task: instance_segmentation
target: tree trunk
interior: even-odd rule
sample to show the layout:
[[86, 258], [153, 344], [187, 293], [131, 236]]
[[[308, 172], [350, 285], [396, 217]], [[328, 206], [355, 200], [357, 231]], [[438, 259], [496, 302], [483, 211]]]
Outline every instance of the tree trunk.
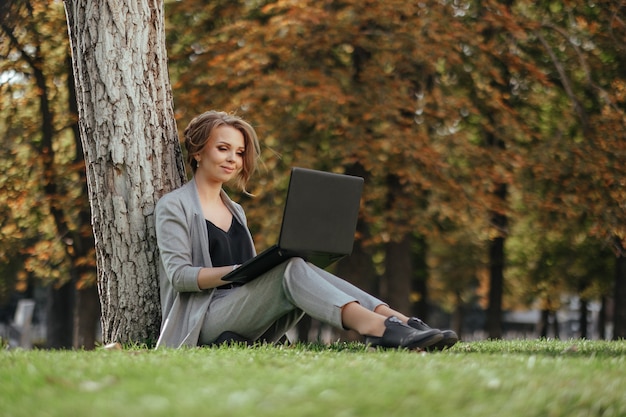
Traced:
[[[504, 284], [505, 244], [505, 230], [508, 222], [507, 218], [504, 214], [496, 213], [492, 213], [492, 224], [497, 230], [498, 235], [490, 241], [489, 252], [490, 283], [489, 296], [489, 302], [487, 314], [486, 330], [489, 338], [494, 339], [502, 338], [502, 305]], [[505, 184], [499, 184], [496, 189], [495, 194], [497, 198], [505, 202], [507, 194], [507, 188]]]
[[74, 328], [73, 347], [79, 349], [90, 350], [95, 348], [97, 337], [97, 325], [100, 318], [100, 307], [97, 287], [94, 285], [88, 287], [76, 290], [76, 300], [74, 312]]
[[[84, 155], [78, 122], [71, 125], [75, 146], [74, 166], [80, 167], [79, 175], [82, 188], [81, 197], [78, 201], [80, 205], [77, 222], [77, 230], [73, 233], [72, 242], [73, 249], [71, 258], [73, 270], [79, 281], [83, 275], [91, 276], [95, 270], [95, 266], [90, 262], [85, 262], [86, 258], [91, 259], [95, 244], [92, 232], [86, 233], [91, 220], [88, 197], [88, 193], [86, 177]], [[87, 286], [80, 282], [76, 282], [77, 287], [75, 296], [73, 348], [89, 350], [94, 349], [96, 344], [98, 325], [100, 318], [100, 304], [96, 283], [88, 282]], [[72, 74], [72, 61], [69, 53], [66, 59], [68, 75], [67, 79], [68, 91], [68, 106], [72, 115], [78, 120], [78, 108], [76, 96], [75, 80]]]
[[[416, 300], [411, 300], [412, 308], [410, 313], [426, 322], [428, 321], [429, 310], [428, 299], [428, 275], [429, 269], [426, 261], [427, 251], [427, 242], [423, 235], [417, 235], [413, 237], [412, 250], [412, 267], [413, 271], [411, 285], [412, 293], [417, 294], [419, 298]], [[457, 297], [457, 301], [460, 301], [460, 297]]]
[[558, 319], [558, 315], [555, 310], [553, 313], [552, 311], [553, 319], [553, 326], [554, 338], [558, 340], [559, 338], [560, 340], [560, 325]]
[[598, 318], [598, 337], [601, 341], [606, 339], [606, 333], [607, 311], [607, 297], [602, 295], [601, 300], [601, 306]]
[[501, 324], [502, 310], [503, 288], [504, 281], [503, 276], [504, 252], [504, 237], [497, 237], [490, 242], [490, 249], [489, 253], [490, 265], [490, 278], [489, 301], [487, 316], [487, 329], [488, 337], [492, 339], [502, 338], [502, 328]]
[[404, 226], [409, 224], [408, 213], [403, 205], [403, 189], [398, 177], [393, 174], [387, 174], [387, 187], [386, 208], [390, 219], [388, 232], [395, 230], [396, 236], [390, 236], [389, 241], [385, 243], [385, 273], [382, 283], [381, 293], [385, 301], [389, 303], [392, 308], [404, 314], [411, 314], [411, 305], [410, 298], [413, 272], [412, 257], [412, 235], [409, 230], [402, 232]]
[[542, 309], [541, 311], [540, 320], [538, 324], [538, 333], [540, 338], [547, 338], [548, 336], [549, 324], [550, 313], [551, 315], [550, 310], [546, 309]]
[[588, 339], [588, 304], [587, 300], [581, 299], [580, 300], [579, 323], [580, 331], [579, 338], [584, 339]]
[[387, 243], [385, 247], [385, 276], [384, 280], [387, 291], [387, 301], [392, 308], [404, 314], [410, 314], [411, 310], [410, 296], [411, 290], [411, 277], [412, 273], [411, 258], [411, 242], [410, 235], [406, 235], [398, 242], [392, 241]]
[[103, 342], [155, 342], [160, 326], [160, 310], [158, 280], [158, 259], [153, 214], [155, 203], [161, 195], [181, 185], [186, 177], [173, 114], [171, 89], [167, 69], [162, 1], [152, 0], [142, 2], [117, 0], [97, 1], [65, 0], [78, 102], [80, 134], [85, 155], [89, 196], [95, 240], [99, 290], [101, 302]]
[[50, 285], [48, 289], [46, 323], [46, 347], [52, 349], [68, 349], [73, 347], [73, 317], [75, 294], [75, 282], [71, 280], [57, 288], [54, 284]]
[[455, 295], [455, 305], [453, 313], [451, 319], [450, 328], [455, 331], [460, 338], [462, 338], [464, 333], [464, 313], [465, 307], [464, 302], [458, 290]]
[[616, 237], [615, 241], [616, 253], [617, 254], [615, 272], [614, 289], [613, 340], [626, 339], [626, 251], [623, 246], [620, 239]]
[[[359, 288], [375, 296], [380, 296], [378, 279], [372, 259], [372, 255], [364, 245], [363, 242], [369, 239], [371, 235], [366, 223], [360, 218], [357, 224], [357, 234], [362, 238], [354, 242], [353, 250], [350, 256], [344, 258], [338, 262], [335, 271], [338, 276], [350, 282]], [[346, 167], [345, 174], [352, 175], [363, 177], [367, 183], [368, 174], [360, 164], [355, 164], [350, 166]], [[354, 331], [338, 331], [339, 339], [351, 341], [363, 339], [360, 335]]]

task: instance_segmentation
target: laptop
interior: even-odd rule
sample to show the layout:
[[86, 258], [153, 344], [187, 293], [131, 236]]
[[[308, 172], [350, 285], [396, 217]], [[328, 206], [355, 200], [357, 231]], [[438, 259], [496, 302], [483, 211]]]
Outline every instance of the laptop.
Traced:
[[321, 268], [325, 268], [352, 252], [363, 186], [363, 178], [354, 176], [294, 167], [291, 172], [278, 243], [265, 250], [222, 278], [225, 281], [245, 283], [250, 281], [292, 257], [300, 257]]

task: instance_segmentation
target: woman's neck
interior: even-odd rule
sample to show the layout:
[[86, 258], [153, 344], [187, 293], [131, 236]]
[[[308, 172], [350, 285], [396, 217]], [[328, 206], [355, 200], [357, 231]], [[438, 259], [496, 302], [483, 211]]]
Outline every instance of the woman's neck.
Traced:
[[211, 182], [204, 180], [196, 175], [195, 182], [196, 180], [196, 188], [199, 196], [202, 201], [209, 203], [221, 201], [221, 196], [222, 184], [217, 182]]

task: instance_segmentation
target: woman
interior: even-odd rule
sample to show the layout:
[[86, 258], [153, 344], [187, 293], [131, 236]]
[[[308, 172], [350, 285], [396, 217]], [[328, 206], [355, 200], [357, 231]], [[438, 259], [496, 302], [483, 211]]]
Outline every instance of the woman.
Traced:
[[247, 183], [255, 170], [260, 151], [257, 136], [253, 128], [241, 118], [223, 112], [209, 111], [194, 118], [184, 132], [184, 141], [193, 175], [192, 181], [160, 198], [156, 208], [156, 229], [161, 261], [160, 270], [160, 285], [163, 320], [158, 345], [171, 347], [209, 345], [228, 340], [277, 341], [306, 314], [337, 328], [352, 329], [366, 337], [366, 342], [374, 347], [420, 349], [432, 346], [449, 346], [459, 340], [454, 332], [432, 329], [418, 319], [408, 317], [392, 309], [388, 305], [341, 279], [299, 258], [292, 258], [243, 286], [221, 280], [223, 276], [256, 254], [243, 208], [231, 200], [223, 190], [224, 184], [233, 184], [245, 192]]

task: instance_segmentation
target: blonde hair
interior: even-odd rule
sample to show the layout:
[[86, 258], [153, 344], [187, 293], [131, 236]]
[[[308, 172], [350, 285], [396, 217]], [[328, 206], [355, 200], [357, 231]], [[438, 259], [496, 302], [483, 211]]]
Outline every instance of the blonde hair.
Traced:
[[201, 114], [192, 119], [184, 131], [184, 145], [187, 152], [187, 160], [194, 174], [197, 169], [198, 163], [194, 157], [197, 154], [205, 147], [214, 131], [221, 126], [229, 126], [234, 128], [241, 132], [244, 138], [244, 143], [245, 149], [243, 157], [243, 167], [234, 180], [235, 185], [242, 191], [247, 193], [246, 187], [249, 180], [256, 169], [258, 160], [260, 156], [260, 147], [257, 135], [253, 127], [247, 122], [238, 116], [224, 112], [211, 110]]

